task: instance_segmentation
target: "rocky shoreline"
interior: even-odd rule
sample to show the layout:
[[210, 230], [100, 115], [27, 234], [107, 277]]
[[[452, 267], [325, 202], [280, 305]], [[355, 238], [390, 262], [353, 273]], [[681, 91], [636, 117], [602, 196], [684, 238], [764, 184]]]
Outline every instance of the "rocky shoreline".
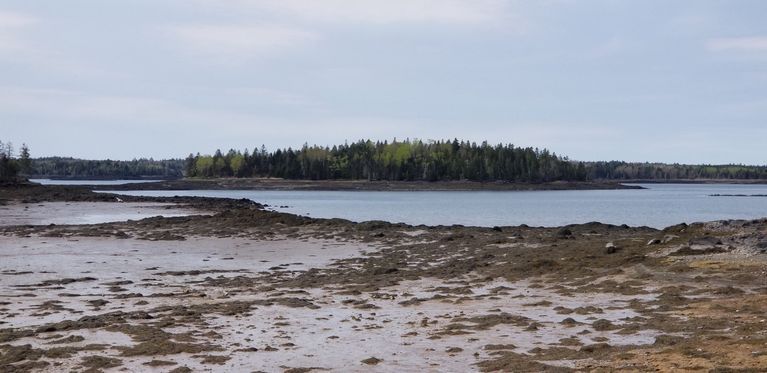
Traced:
[[[571, 371], [657, 370], [762, 371], [767, 364], [767, 220], [727, 221], [677, 225], [662, 230], [591, 223], [554, 228], [516, 227], [413, 226], [383, 222], [355, 223], [340, 219], [316, 219], [269, 211], [252, 201], [186, 197], [159, 198], [119, 196], [127, 202], [162, 202], [204, 214], [87, 225], [22, 225], [0, 227], [0, 337], [0, 371], [131, 370], [187, 372], [200, 370], [289, 371]], [[117, 204], [116, 196], [89, 192], [86, 188], [26, 186], [0, 189], [0, 203], [10, 207], [55, 201]]]

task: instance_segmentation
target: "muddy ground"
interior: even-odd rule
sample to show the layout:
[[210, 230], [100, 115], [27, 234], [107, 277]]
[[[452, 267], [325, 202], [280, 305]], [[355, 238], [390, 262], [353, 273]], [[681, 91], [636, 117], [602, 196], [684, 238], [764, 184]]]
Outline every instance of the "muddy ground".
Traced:
[[[125, 202], [171, 203], [179, 211], [195, 210], [200, 214], [88, 225], [17, 225], [0, 227], [0, 372], [47, 371], [264, 371], [268, 372], [347, 371], [673, 371], [762, 372], [767, 366], [767, 220], [713, 222], [674, 226], [661, 230], [594, 223], [555, 228], [515, 227], [412, 226], [379, 222], [354, 223], [338, 219], [314, 219], [267, 211], [253, 202], [196, 198], [144, 198]], [[6, 208], [22, 208], [26, 204], [81, 201], [104, 204], [105, 210], [117, 205], [116, 196], [91, 194], [80, 189], [35, 187], [0, 190]]]

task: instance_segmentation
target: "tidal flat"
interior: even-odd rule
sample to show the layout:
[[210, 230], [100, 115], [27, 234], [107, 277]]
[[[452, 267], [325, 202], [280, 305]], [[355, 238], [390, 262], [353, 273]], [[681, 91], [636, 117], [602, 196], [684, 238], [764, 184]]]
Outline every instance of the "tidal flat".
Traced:
[[[351, 371], [639, 371], [763, 371], [767, 364], [767, 220], [733, 220], [677, 225], [662, 229], [591, 223], [552, 228], [514, 227], [415, 226], [377, 221], [357, 223], [339, 219], [317, 219], [266, 210], [253, 201], [186, 197], [117, 197], [76, 188], [37, 186], [1, 189], [0, 266], [0, 372], [115, 371], [262, 371], [266, 372]], [[155, 216], [119, 222], [78, 224], [78, 213], [103, 214], [141, 207]], [[56, 206], [41, 214], [57, 223], [12, 220], [39, 206]]]

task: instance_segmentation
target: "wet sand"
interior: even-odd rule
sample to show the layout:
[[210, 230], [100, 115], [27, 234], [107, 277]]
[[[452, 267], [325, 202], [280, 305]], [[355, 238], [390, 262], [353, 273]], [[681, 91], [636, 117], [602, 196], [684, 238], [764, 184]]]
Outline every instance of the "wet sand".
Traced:
[[[262, 210], [257, 204], [207, 201], [208, 214], [89, 225], [0, 226], [0, 371], [263, 371], [268, 372], [347, 371], [630, 371], [715, 370], [763, 371], [767, 364], [767, 221], [732, 221], [673, 226], [663, 230], [612, 226], [595, 223], [557, 228], [508, 227], [487, 228], [410, 226], [380, 222], [356, 223], [340, 220], [311, 219]], [[69, 202], [50, 216], [92, 205]]]

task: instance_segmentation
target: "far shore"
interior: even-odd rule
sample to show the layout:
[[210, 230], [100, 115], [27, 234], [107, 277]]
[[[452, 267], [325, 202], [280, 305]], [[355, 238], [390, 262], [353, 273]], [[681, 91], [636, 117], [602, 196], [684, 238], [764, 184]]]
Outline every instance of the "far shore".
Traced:
[[[109, 190], [280, 190], [331, 191], [535, 191], [558, 190], [597, 190], [646, 189], [636, 184], [719, 184], [742, 185], [760, 185], [767, 184], [767, 180], [741, 179], [669, 179], [665, 180], [645, 179], [540, 182], [490, 181], [483, 182], [463, 180], [459, 181], [432, 181], [338, 180], [296, 180], [273, 178], [184, 178], [180, 179], [92, 178], [72, 178], [50, 177], [51, 180], [68, 181], [79, 181], [96, 180], [100, 181], [119, 180], [148, 180], [145, 182], [110, 185]], [[76, 186], [88, 189], [103, 189], [104, 185], [80, 184]], [[44, 179], [49, 177], [35, 177]]]
[[[602, 190], [625, 189], [644, 189], [639, 186], [633, 186], [611, 181], [563, 181], [536, 183], [500, 181], [477, 182], [473, 181], [395, 181], [341, 180], [292, 180], [272, 178], [238, 178], [190, 179], [183, 179], [141, 183], [135, 183], [109, 186], [109, 190], [193, 190], [197, 189], [234, 190], [303, 190], [326, 191], [523, 191], [546, 190]], [[103, 185], [84, 185], [83, 187], [94, 189], [103, 189]]]
[[633, 179], [629, 180], [620, 180], [619, 183], [632, 184], [756, 184], [767, 184], [767, 179], [666, 179], [662, 180], [656, 179]]

